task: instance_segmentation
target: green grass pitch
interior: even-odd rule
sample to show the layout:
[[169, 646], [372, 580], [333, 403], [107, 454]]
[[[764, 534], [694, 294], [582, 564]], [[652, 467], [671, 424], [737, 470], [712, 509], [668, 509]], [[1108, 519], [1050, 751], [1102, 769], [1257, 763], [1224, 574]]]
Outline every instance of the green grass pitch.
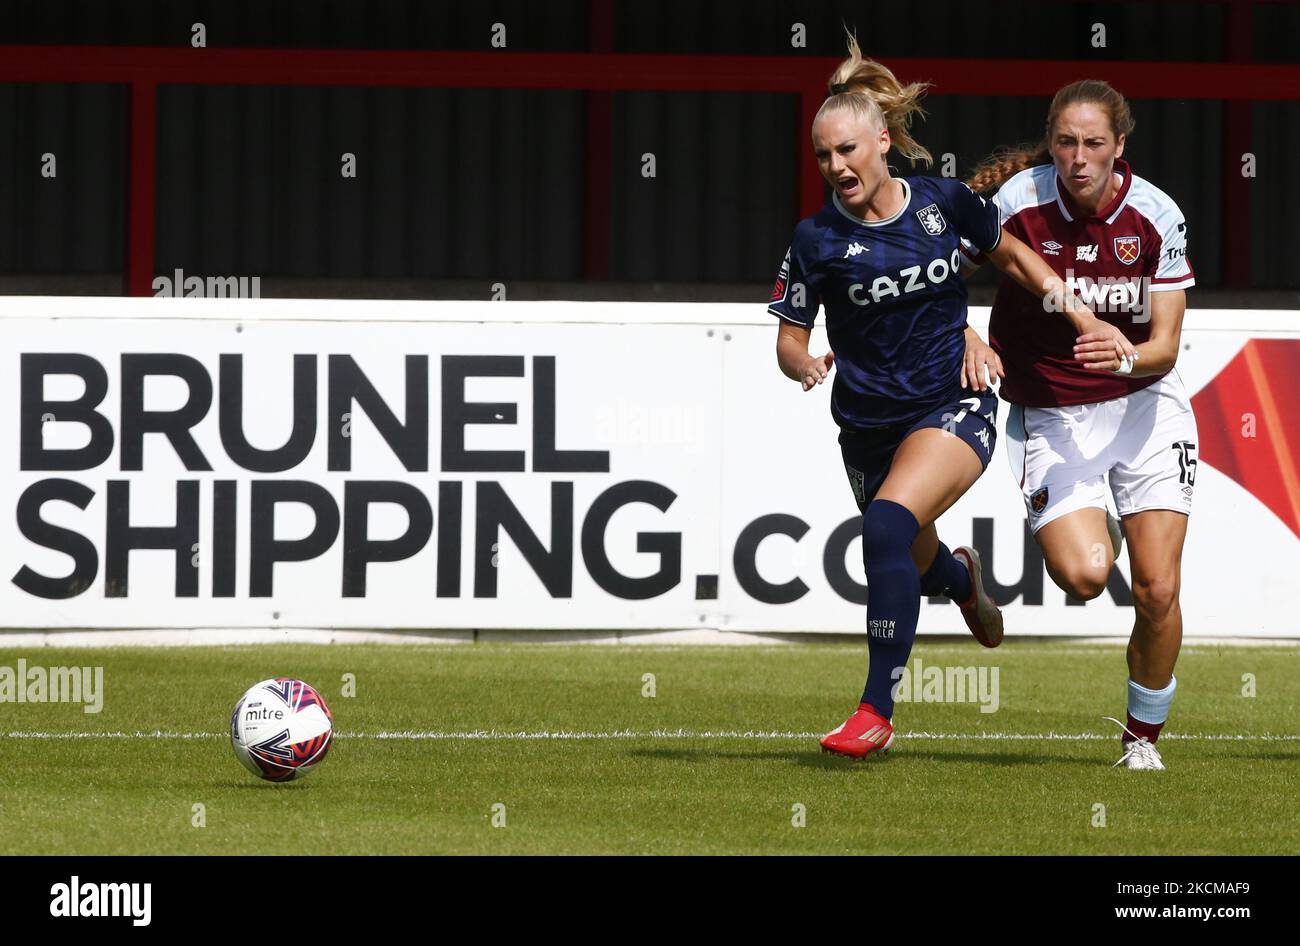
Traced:
[[[899, 735], [889, 756], [858, 763], [822, 754], [815, 740], [854, 708], [866, 665], [865, 648], [834, 644], [730, 647], [494, 644], [414, 646], [285, 646], [0, 650], [0, 665], [103, 666], [103, 712], [87, 715], [78, 704], [0, 704], [0, 854], [831, 853], [1294, 854], [1300, 851], [1300, 651], [1294, 647], [1187, 647], [1178, 666], [1179, 689], [1162, 748], [1167, 772], [1131, 772], [1110, 767], [1119, 755], [1118, 729], [1099, 717], [1123, 715], [1126, 672], [1122, 647], [1010, 641], [998, 650], [922, 639], [912, 655], [929, 665], [998, 667], [998, 711], [983, 714], [976, 703], [900, 703], [894, 718]], [[324, 764], [302, 781], [279, 785], [262, 782], [240, 767], [228, 744], [228, 717], [238, 696], [256, 680], [278, 675], [301, 677], [321, 690], [335, 714], [336, 742]], [[344, 674], [355, 674], [355, 696], [342, 696]], [[1244, 674], [1253, 674], [1256, 696], [1243, 696]]]

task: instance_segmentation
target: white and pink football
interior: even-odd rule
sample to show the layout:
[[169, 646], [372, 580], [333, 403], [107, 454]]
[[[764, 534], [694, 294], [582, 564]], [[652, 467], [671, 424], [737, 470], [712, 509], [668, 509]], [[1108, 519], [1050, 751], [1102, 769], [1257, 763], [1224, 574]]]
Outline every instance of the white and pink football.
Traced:
[[302, 681], [285, 676], [262, 681], [249, 688], [237, 703], [231, 719], [231, 742], [236, 755], [246, 768], [263, 779], [280, 782], [301, 778], [324, 759], [332, 743], [332, 714], [322, 697], [314, 688]]

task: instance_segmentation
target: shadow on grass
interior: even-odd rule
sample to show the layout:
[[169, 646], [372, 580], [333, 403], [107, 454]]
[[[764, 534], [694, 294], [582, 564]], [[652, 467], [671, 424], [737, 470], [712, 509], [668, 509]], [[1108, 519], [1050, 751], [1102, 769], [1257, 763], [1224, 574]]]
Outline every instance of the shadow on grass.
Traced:
[[1009, 766], [1079, 764], [1096, 764], [1097, 758], [1077, 755], [1049, 755], [1009, 752], [984, 753], [968, 752], [894, 751], [887, 755], [856, 760], [804, 748], [793, 748], [788, 750], [740, 751], [725, 751], [702, 749], [659, 748], [655, 749], [633, 749], [628, 755], [646, 758], [696, 763], [717, 760], [757, 761], [770, 760], [821, 769], [867, 769], [879, 765], [895, 765], [918, 761], [927, 762], [974, 764], [1005, 767]]
[[1225, 753], [1236, 758], [1263, 761], [1283, 761], [1292, 763], [1300, 761], [1300, 750], [1266, 751], [1255, 750], [1250, 752], [1230, 753]]

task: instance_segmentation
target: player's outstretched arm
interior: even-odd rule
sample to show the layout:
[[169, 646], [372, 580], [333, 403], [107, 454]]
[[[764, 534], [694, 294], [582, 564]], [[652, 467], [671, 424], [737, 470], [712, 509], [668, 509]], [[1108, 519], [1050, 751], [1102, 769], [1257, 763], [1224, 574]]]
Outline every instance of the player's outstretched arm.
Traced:
[[[1134, 376], [1162, 375], [1174, 367], [1181, 342], [1181, 328], [1185, 311], [1186, 297], [1183, 290], [1147, 293], [1150, 319], [1150, 339], [1136, 346], [1137, 355], [1129, 373]], [[1108, 340], [1094, 333], [1080, 335], [1075, 346], [1075, 360], [1083, 363], [1086, 369], [1113, 371], [1119, 370], [1122, 364]]]
[[1031, 248], [1004, 229], [998, 246], [986, 255], [992, 264], [1027, 290], [1043, 299], [1045, 311], [1063, 313], [1074, 326], [1080, 338], [1086, 335], [1097, 335], [1100, 339], [1109, 341], [1117, 359], [1124, 358], [1132, 359], [1135, 348], [1118, 327], [1098, 319], [1053, 270]]
[[778, 327], [777, 358], [780, 369], [791, 380], [800, 381], [805, 392], [825, 381], [834, 360], [834, 353], [828, 351], [824, 356], [811, 356], [808, 347], [811, 335], [811, 329], [783, 321]]

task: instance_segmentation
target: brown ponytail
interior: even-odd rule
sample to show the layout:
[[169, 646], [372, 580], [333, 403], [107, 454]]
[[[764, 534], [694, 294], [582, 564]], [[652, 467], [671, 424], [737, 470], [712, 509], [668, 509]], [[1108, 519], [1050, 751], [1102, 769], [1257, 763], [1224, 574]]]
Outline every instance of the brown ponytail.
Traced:
[[882, 64], [863, 57], [855, 37], [848, 33], [847, 42], [849, 57], [839, 65], [828, 80], [829, 96], [823, 103], [816, 116], [834, 109], [849, 109], [861, 119], [869, 121], [877, 128], [887, 127], [893, 144], [909, 160], [930, 165], [933, 161], [929, 151], [915, 140], [909, 130], [914, 115], [924, 117], [925, 112], [919, 103], [930, 83], [913, 83], [903, 86], [891, 71]]
[[1011, 177], [1023, 170], [1035, 166], [1054, 163], [1051, 154], [1045, 146], [1022, 145], [1018, 147], [1000, 149], [980, 163], [966, 182], [975, 193], [982, 193], [995, 190]]
[[980, 163], [966, 182], [977, 193], [992, 191], [1017, 173], [1030, 167], [1054, 163], [1049, 146], [1054, 125], [1061, 112], [1070, 105], [1084, 103], [1096, 105], [1107, 114], [1112, 132], [1118, 139], [1130, 135], [1136, 125], [1129, 106], [1123, 95], [1103, 80], [1078, 80], [1059, 89], [1054, 96], [1048, 112], [1043, 140], [1036, 146], [1023, 146], [1000, 149]]

